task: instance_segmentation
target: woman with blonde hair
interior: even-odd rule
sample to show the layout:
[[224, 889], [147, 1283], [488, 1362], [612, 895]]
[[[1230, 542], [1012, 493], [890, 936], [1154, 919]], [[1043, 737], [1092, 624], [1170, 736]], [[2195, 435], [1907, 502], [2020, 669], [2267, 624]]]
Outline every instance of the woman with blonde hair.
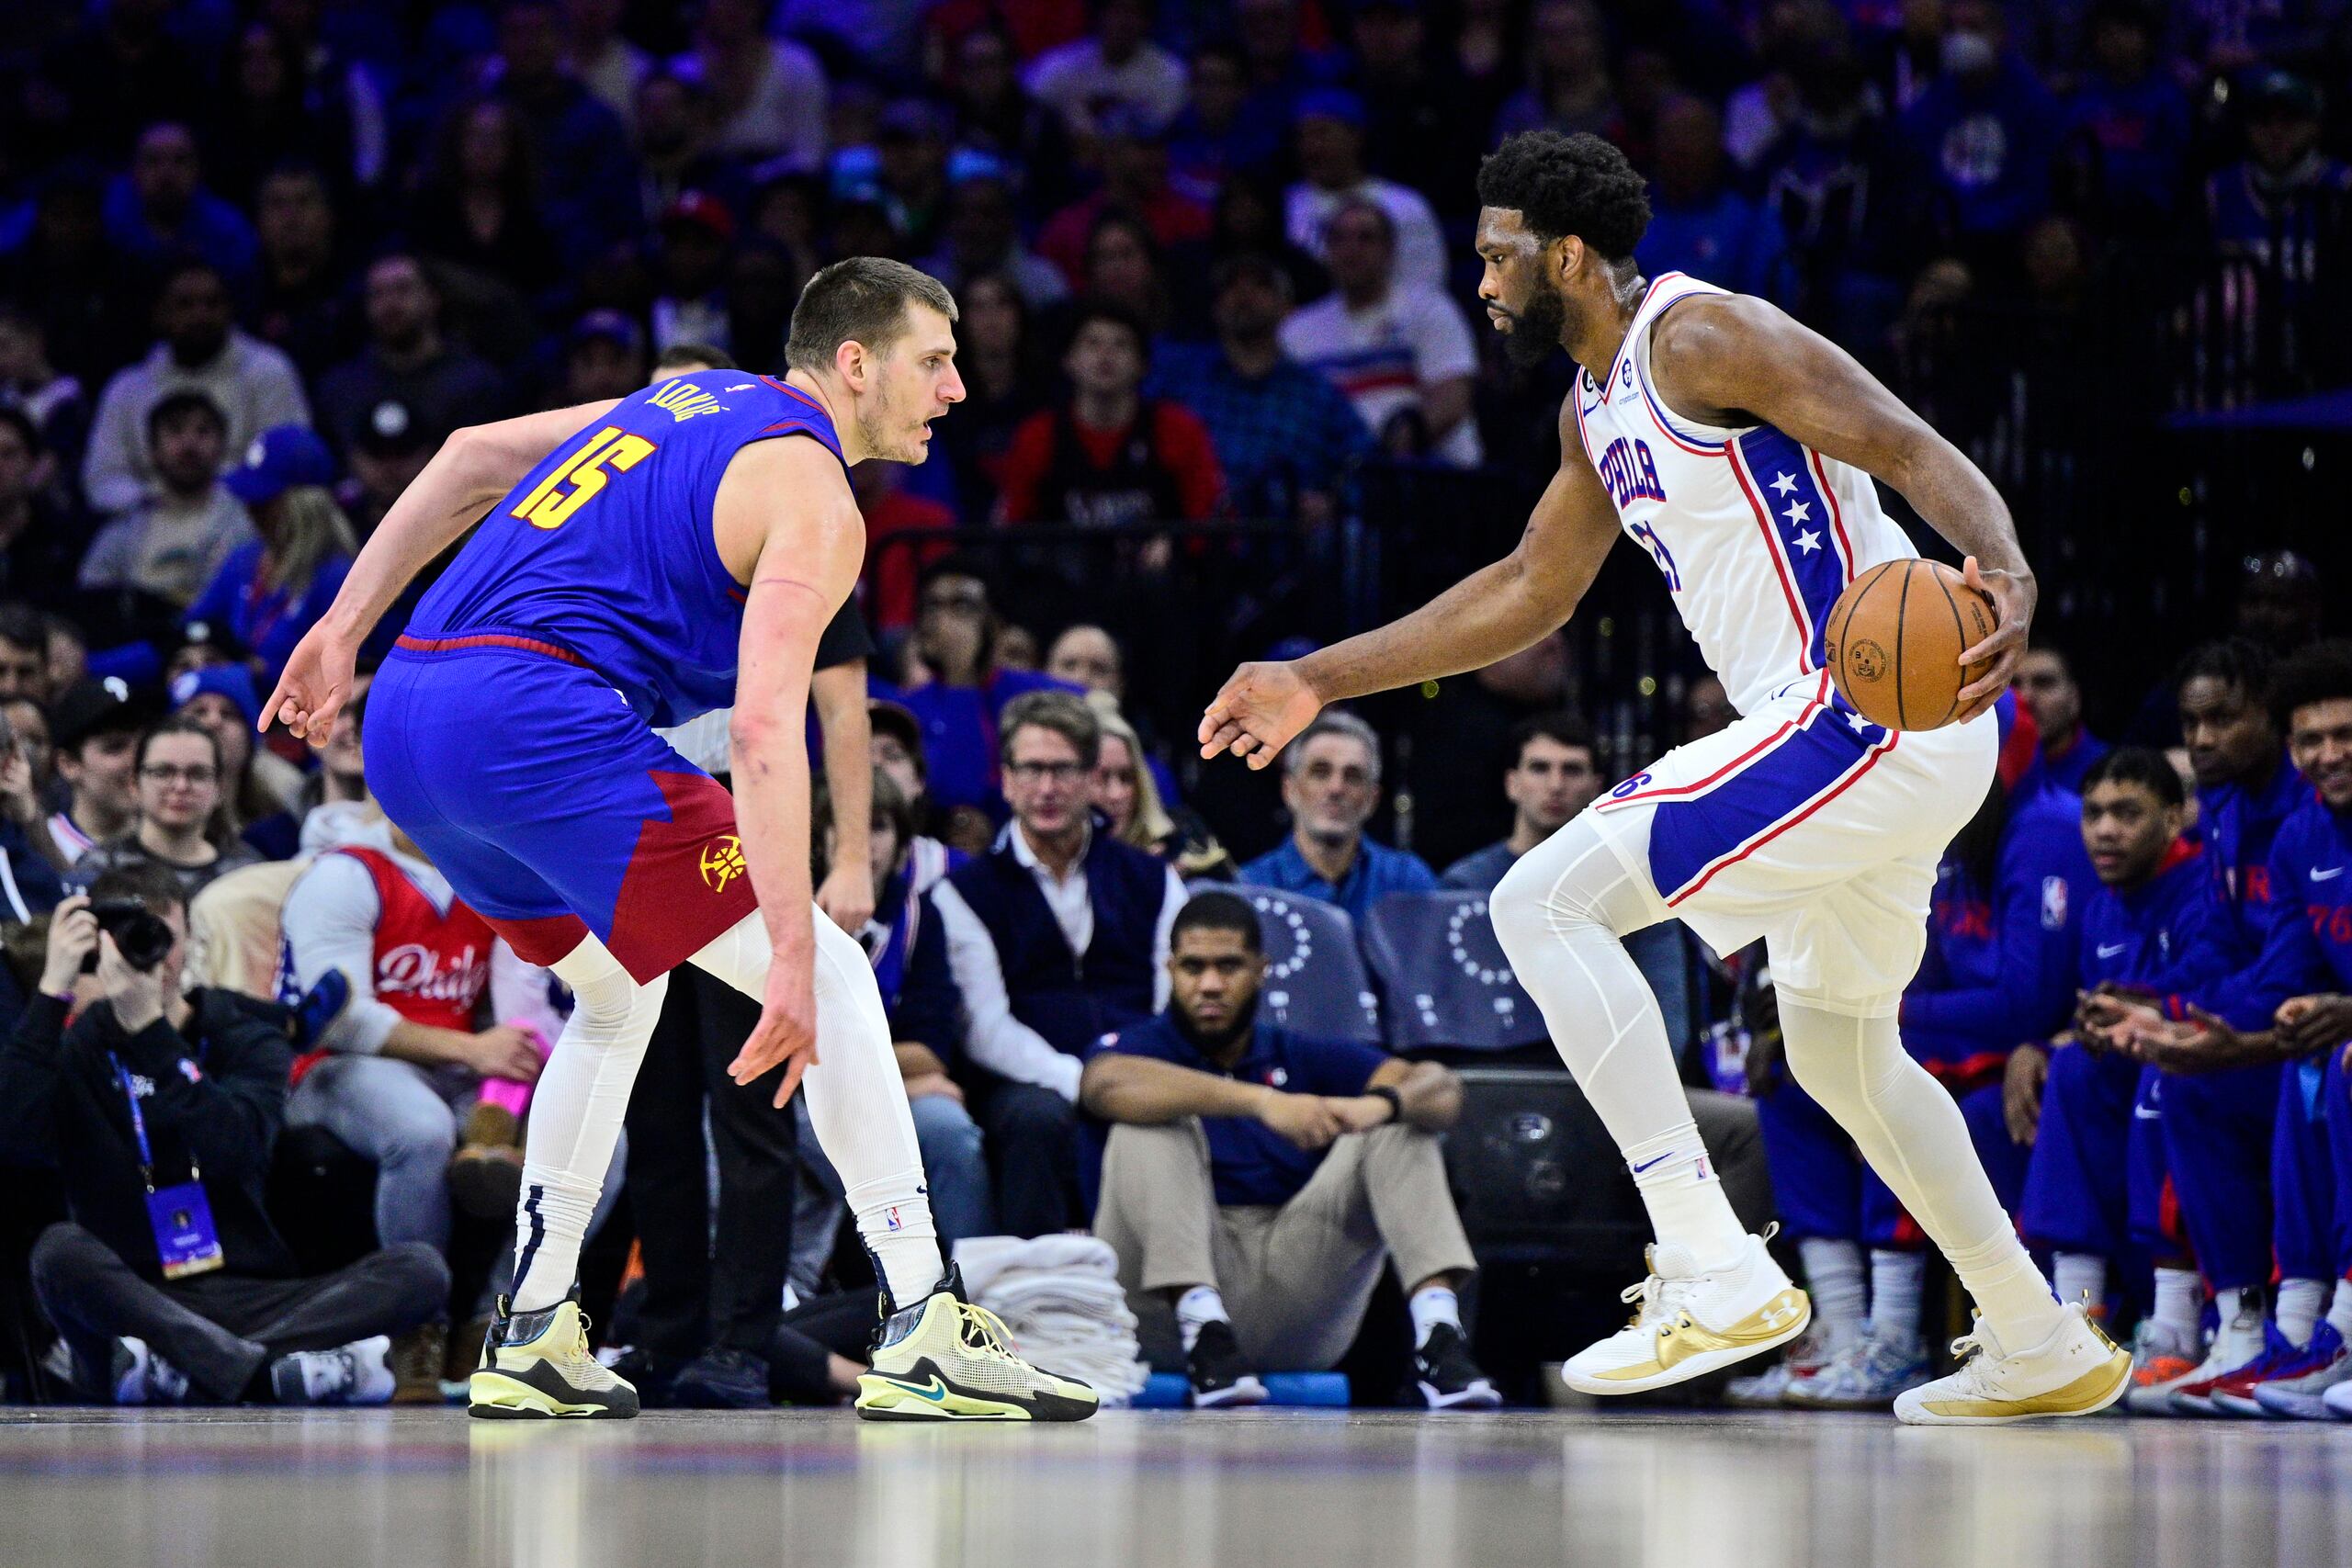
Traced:
[[260, 536], [232, 552], [183, 617], [184, 626], [202, 621], [227, 629], [263, 662], [266, 679], [274, 680], [296, 644], [333, 603], [359, 546], [353, 526], [327, 488], [335, 476], [334, 460], [322, 440], [305, 426], [283, 425], [266, 432], [253, 443], [243, 466], [227, 476], [223, 484], [250, 509]]
[[1087, 692], [1085, 700], [1097, 717], [1102, 741], [1091, 784], [1091, 804], [1107, 820], [1115, 838], [1168, 862], [1186, 880], [1227, 878], [1235, 873], [1235, 862], [1198, 817], [1180, 807], [1171, 809], [1163, 799], [1153, 767], [1136, 732], [1108, 690]]

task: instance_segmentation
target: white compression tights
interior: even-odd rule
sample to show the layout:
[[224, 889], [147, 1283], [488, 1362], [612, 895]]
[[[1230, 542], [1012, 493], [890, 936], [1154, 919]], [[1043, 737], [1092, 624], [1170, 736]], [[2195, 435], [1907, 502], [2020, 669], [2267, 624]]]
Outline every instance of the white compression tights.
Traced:
[[[514, 1310], [534, 1311], [560, 1301], [571, 1286], [583, 1235], [621, 1127], [633, 1081], [660, 1013], [668, 976], [639, 985], [594, 935], [551, 967], [575, 992], [575, 1010], [540, 1079], [530, 1112], [517, 1239]], [[861, 1232], [898, 1303], [922, 1298], [943, 1275], [913, 1127], [880, 996], [864, 951], [820, 913], [815, 915], [818, 1062], [802, 1079], [813, 1128], [842, 1179]], [[763, 924], [755, 912], [709, 943], [690, 961], [756, 999], [763, 994], [771, 948]]]

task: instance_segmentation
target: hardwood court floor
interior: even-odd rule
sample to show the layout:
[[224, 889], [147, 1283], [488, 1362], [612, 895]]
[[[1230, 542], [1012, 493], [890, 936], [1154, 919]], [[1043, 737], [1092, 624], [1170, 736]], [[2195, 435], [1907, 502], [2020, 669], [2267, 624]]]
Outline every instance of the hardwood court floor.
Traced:
[[1527, 1563], [1645, 1568], [1835, 1568], [1871, 1562], [1918, 1568], [2352, 1563], [2352, 1427], [2104, 1419], [2030, 1428], [1917, 1431], [1871, 1416], [1533, 1412], [1433, 1418], [1390, 1412], [1110, 1414], [1078, 1427], [944, 1429], [866, 1425], [843, 1413], [648, 1416], [631, 1424], [473, 1424], [455, 1411], [324, 1413], [0, 1410], [0, 1564], [7, 1568], [232, 1568], [515, 1565], [519, 1568], [669, 1568], [1225, 1565], [1473, 1568]]

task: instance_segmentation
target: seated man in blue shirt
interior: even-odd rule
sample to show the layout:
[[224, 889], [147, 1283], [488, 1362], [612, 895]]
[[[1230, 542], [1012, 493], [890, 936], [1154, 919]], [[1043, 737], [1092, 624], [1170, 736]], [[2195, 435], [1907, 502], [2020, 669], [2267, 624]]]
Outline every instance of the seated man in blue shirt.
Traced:
[[1191, 900], [1175, 919], [1169, 960], [1170, 1008], [1159, 1015], [1103, 1037], [1089, 1056], [1080, 1089], [1087, 1111], [1111, 1123], [1094, 1229], [1116, 1252], [1126, 1288], [1161, 1293], [1173, 1303], [1188, 1356], [1196, 1407], [1262, 1403], [1266, 1392], [1251, 1368], [1329, 1369], [1354, 1340], [1383, 1265], [1391, 1257], [1410, 1294], [1418, 1393], [1431, 1408], [1494, 1407], [1499, 1397], [1468, 1354], [1455, 1289], [1476, 1266], [1449, 1190], [1437, 1136], [1458, 1119], [1462, 1091], [1453, 1073], [1433, 1064], [1410, 1064], [1358, 1043], [1302, 1037], [1256, 1016], [1266, 967], [1258, 917], [1241, 897], [1208, 892]]
[[1289, 891], [1337, 905], [1360, 923], [1374, 902], [1389, 893], [1433, 891], [1440, 886], [1435, 874], [1416, 855], [1374, 842], [1363, 830], [1380, 803], [1381, 759], [1378, 736], [1369, 724], [1349, 712], [1325, 712], [1283, 751], [1283, 797], [1294, 823], [1291, 838], [1276, 849], [1245, 864], [1238, 874], [1241, 883]]

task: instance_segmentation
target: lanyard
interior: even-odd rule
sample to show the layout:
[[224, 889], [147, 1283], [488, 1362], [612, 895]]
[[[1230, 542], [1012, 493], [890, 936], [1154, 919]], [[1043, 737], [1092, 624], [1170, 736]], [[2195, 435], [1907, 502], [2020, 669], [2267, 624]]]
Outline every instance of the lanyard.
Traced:
[[[110, 1052], [108, 1055], [119, 1085], [126, 1095], [130, 1122], [139, 1154], [144, 1188], [151, 1194], [154, 1193], [153, 1163], [151, 1145], [132, 1078], [117, 1055]], [[190, 1182], [200, 1182], [200, 1173], [194, 1154], [190, 1150], [188, 1157]]]

